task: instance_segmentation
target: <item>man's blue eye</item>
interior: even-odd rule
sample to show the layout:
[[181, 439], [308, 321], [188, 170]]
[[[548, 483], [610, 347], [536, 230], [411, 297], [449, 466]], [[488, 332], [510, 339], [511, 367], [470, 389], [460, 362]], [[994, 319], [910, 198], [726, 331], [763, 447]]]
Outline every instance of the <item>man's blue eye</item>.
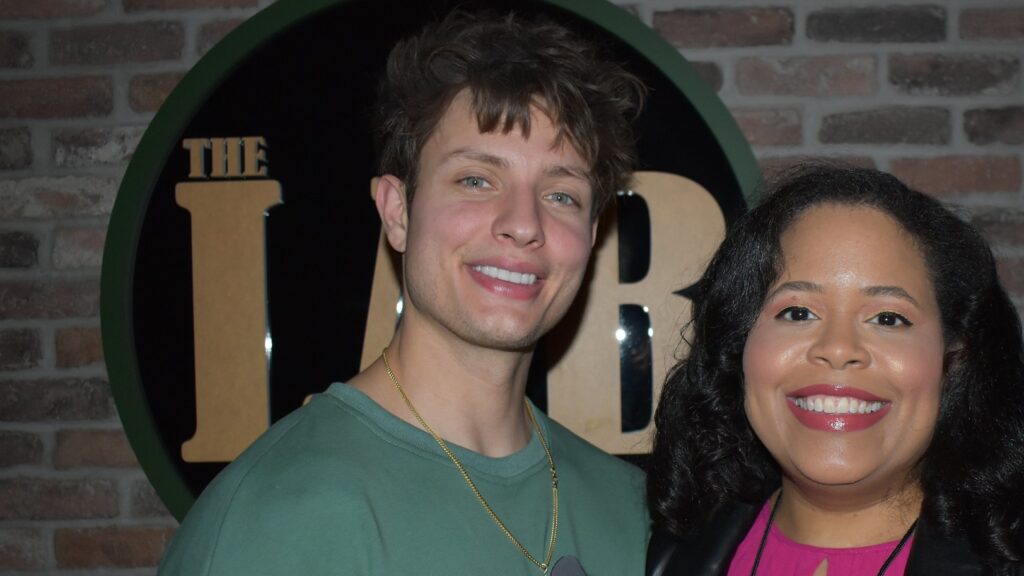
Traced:
[[554, 192], [549, 197], [555, 202], [561, 204], [570, 205], [574, 205], [576, 202], [574, 198], [568, 194], [561, 192]]
[[464, 185], [475, 188], [485, 187], [488, 184], [486, 180], [480, 177], [472, 176], [467, 177], [463, 178], [459, 181]]

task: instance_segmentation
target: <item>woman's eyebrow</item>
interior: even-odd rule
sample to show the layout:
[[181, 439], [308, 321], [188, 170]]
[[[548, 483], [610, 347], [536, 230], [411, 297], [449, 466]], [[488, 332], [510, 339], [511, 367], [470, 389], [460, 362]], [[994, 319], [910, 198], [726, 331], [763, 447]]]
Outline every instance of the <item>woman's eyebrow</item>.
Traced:
[[781, 292], [786, 291], [809, 292], [820, 293], [824, 291], [823, 287], [819, 284], [805, 281], [789, 281], [778, 286], [769, 293], [766, 300], [769, 300], [773, 298]]
[[905, 300], [917, 307], [920, 307], [919, 303], [904, 289], [898, 286], [873, 286], [863, 289], [864, 293], [870, 296], [890, 296]]

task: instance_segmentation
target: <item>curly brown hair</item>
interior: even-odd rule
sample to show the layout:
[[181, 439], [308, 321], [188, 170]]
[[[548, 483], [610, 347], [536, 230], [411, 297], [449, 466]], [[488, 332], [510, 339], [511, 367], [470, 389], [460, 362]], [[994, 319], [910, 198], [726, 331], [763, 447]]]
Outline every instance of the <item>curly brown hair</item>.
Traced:
[[597, 216], [615, 192], [626, 189], [637, 157], [631, 124], [645, 97], [645, 86], [623, 67], [604, 58], [595, 45], [548, 18], [516, 15], [473, 14], [458, 10], [414, 36], [399, 42], [390, 53], [378, 98], [379, 169], [385, 174], [394, 174], [406, 182], [408, 201], [412, 202], [420, 152], [456, 94], [468, 89], [480, 131], [508, 133], [518, 127], [524, 136], [529, 136], [531, 106], [539, 107], [558, 129], [558, 139], [567, 138], [589, 165], [591, 186], [594, 192], [593, 217]]

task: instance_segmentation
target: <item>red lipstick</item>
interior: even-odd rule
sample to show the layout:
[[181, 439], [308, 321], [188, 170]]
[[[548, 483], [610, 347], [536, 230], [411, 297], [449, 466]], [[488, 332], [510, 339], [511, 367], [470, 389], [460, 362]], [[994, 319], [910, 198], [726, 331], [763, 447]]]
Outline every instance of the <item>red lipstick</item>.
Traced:
[[[816, 384], [794, 391], [787, 395], [787, 403], [791, 411], [800, 423], [812, 429], [834, 432], [849, 432], [867, 429], [882, 420], [890, 410], [891, 402], [861, 389], [839, 385]], [[828, 397], [826, 401], [833, 404], [834, 413], [815, 410], [816, 401], [820, 401], [822, 396]], [[850, 411], [850, 404], [858, 401], [866, 402], [870, 411], [862, 413]], [[854, 401], [833, 401], [832, 398], [848, 398]]]

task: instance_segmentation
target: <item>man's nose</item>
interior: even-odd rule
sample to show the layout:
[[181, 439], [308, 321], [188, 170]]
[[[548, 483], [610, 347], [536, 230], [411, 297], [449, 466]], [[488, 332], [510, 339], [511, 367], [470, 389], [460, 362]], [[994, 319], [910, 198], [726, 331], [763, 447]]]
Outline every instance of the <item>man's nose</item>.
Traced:
[[533, 191], [526, 188], [515, 188], [507, 191], [497, 201], [496, 213], [493, 225], [493, 233], [495, 237], [506, 241], [510, 241], [517, 246], [524, 247], [534, 245], [538, 247], [543, 245], [545, 240], [543, 230], [542, 216], [540, 203]]

